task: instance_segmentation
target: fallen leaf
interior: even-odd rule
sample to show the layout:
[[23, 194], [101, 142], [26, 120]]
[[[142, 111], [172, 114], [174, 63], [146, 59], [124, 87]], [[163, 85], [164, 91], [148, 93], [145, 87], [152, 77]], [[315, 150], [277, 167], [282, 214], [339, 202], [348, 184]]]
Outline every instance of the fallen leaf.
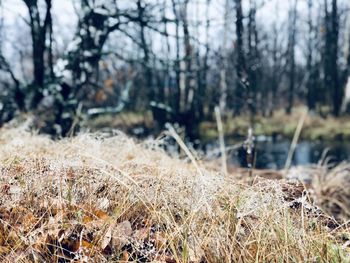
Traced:
[[165, 238], [165, 234], [162, 232], [157, 232], [154, 234], [154, 238], [155, 244], [158, 250], [159, 249], [164, 249], [166, 247], [167, 239]]
[[131, 223], [128, 221], [123, 221], [116, 226], [113, 231], [112, 242], [111, 242], [113, 247], [115, 250], [119, 250], [129, 242], [129, 238], [130, 238], [132, 234], [132, 230]]
[[127, 251], [123, 251], [121, 259], [121, 262], [128, 262], [129, 260], [129, 253]]
[[93, 214], [98, 218], [104, 220], [108, 220], [110, 218], [107, 213], [101, 210], [95, 210]]
[[100, 242], [100, 248], [103, 250], [109, 245], [112, 239], [112, 226], [109, 226], [105, 233], [103, 235]]

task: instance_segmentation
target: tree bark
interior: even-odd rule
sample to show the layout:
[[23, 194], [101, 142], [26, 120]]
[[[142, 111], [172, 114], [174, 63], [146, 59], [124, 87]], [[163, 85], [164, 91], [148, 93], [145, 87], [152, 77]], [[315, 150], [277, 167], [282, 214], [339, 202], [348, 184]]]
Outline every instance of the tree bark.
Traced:
[[342, 99], [342, 95], [341, 88], [339, 84], [338, 65], [338, 48], [339, 28], [339, 24], [338, 9], [337, 0], [332, 0], [331, 23], [331, 56], [330, 60], [331, 66], [331, 73], [330, 71], [333, 95], [333, 116], [339, 116], [341, 107]]
[[295, 72], [296, 68], [295, 61], [295, 54], [296, 34], [296, 30], [297, 8], [297, 0], [294, 0], [291, 9], [289, 13], [289, 19], [288, 40], [288, 58], [289, 80], [288, 101], [286, 112], [287, 114], [291, 114], [292, 108], [294, 104], [295, 81]]
[[33, 80], [33, 98], [30, 104], [30, 108], [36, 108], [40, 101], [43, 97], [43, 93], [45, 80], [45, 59], [44, 59], [46, 47], [46, 34], [51, 22], [51, 9], [52, 7], [51, 0], [45, 0], [46, 6], [46, 13], [45, 18], [43, 24], [42, 24], [37, 0], [23, 0], [26, 5], [28, 9], [30, 19], [30, 23], [32, 43], [32, 56], [34, 73]]
[[244, 38], [243, 34], [244, 32], [243, 21], [242, 0], [234, 0], [236, 7], [236, 68], [237, 80], [235, 89], [235, 93], [233, 109], [235, 115], [239, 115], [244, 104], [243, 101], [245, 101], [245, 96], [247, 88], [247, 79], [246, 64], [243, 39]]
[[307, 62], [306, 69], [308, 76], [306, 87], [307, 89], [307, 103], [309, 110], [313, 111], [316, 107], [316, 103], [317, 99], [315, 92], [316, 85], [315, 80], [315, 76], [314, 72], [315, 70], [314, 66], [313, 45], [314, 40], [313, 36], [314, 28], [312, 18], [312, 11], [313, 7], [312, 0], [308, 0], [307, 5], [308, 3], [308, 25], [309, 35], [307, 47]]

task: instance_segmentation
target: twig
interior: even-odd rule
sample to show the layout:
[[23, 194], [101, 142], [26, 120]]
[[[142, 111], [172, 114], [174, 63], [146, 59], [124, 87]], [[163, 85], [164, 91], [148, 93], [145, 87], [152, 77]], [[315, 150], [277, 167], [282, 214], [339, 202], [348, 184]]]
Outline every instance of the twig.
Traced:
[[80, 101], [79, 103], [76, 110], [75, 116], [74, 116], [72, 124], [69, 131], [68, 132], [68, 137], [72, 137], [74, 135], [74, 131], [76, 126], [79, 122], [79, 119], [81, 115], [82, 109], [82, 104]]
[[294, 134], [294, 135], [290, 148], [287, 159], [285, 165], [285, 169], [289, 169], [291, 165], [292, 159], [297, 145], [301, 132], [306, 118], [308, 113], [308, 112], [307, 108], [304, 113], [302, 115], [299, 120], [298, 125]]
[[203, 174], [195, 158], [184, 142], [177, 133], [171, 124], [167, 124], [168, 132], [176, 141], [189, 158], [197, 170], [200, 175], [203, 176]]
[[219, 139], [221, 155], [222, 169], [222, 173], [226, 175], [227, 173], [227, 159], [225, 147], [224, 136], [223, 126], [222, 122], [221, 115], [219, 107], [216, 106], [215, 109], [216, 120], [217, 124]]

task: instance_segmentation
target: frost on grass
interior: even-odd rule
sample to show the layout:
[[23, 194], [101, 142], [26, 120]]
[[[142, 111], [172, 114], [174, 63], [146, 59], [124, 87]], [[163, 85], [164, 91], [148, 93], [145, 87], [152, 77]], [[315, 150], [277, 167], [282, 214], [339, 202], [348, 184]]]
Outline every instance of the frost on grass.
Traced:
[[101, 134], [85, 134], [55, 142], [44, 136], [33, 135], [20, 129], [3, 129], [0, 133], [0, 257], [1, 261], [19, 260], [38, 262], [68, 262], [73, 259], [82, 261], [191, 262], [250, 262], [257, 260], [261, 262], [293, 260], [298, 261], [316, 261], [322, 259], [346, 262], [348, 255], [346, 239], [349, 238], [348, 226], [334, 222], [320, 209], [315, 209], [314, 201], [300, 183], [254, 178], [254, 183], [241, 181], [242, 175], [232, 174], [225, 176], [210, 169], [205, 169], [206, 165], [199, 163], [199, 168], [184, 160], [169, 157], [155, 142], [137, 143], [120, 133], [110, 138]]

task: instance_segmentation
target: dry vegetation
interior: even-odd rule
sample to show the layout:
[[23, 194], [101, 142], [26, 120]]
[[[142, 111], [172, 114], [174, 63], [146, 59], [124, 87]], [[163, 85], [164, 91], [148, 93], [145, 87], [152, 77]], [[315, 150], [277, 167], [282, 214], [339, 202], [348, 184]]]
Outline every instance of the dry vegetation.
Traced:
[[[252, 178], [244, 170], [236, 170], [225, 176], [210, 166], [200, 162], [195, 164], [186, 159], [170, 158], [159, 146], [160, 142], [149, 141], [138, 144], [120, 133], [110, 137], [94, 134], [87, 134], [55, 142], [43, 136], [32, 135], [20, 129], [1, 129], [0, 137], [0, 261], [5, 262], [145, 262], [349, 262], [349, 226], [347, 221], [350, 217], [350, 170], [345, 166], [329, 171], [325, 168], [307, 170], [314, 174], [315, 179], [307, 186], [295, 180], [262, 178], [269, 175], [254, 170]], [[293, 170], [287, 173], [279, 172], [283, 176], [290, 177], [306, 171]]]
[[[109, 132], [111, 128], [121, 130], [129, 134], [142, 135], [146, 135], [156, 129], [156, 125], [150, 112], [124, 112], [117, 114], [106, 114], [92, 118], [85, 118], [82, 125], [85, 130], [98, 131], [104, 130]], [[310, 113], [306, 116], [300, 138], [310, 140], [324, 140], [328, 141], [341, 140], [346, 140], [350, 139], [350, 117], [346, 116], [335, 118], [328, 114], [327, 117], [322, 117], [318, 114]], [[276, 110], [272, 116], [263, 116], [259, 114], [254, 117], [254, 134], [268, 136], [280, 136], [291, 139], [293, 137], [299, 121], [307, 107], [299, 106], [293, 110], [292, 115], [287, 115], [284, 109]], [[233, 139], [233, 142], [237, 141], [237, 137], [242, 138], [246, 137], [248, 128], [250, 127], [250, 115], [242, 115], [240, 116], [226, 116], [223, 124], [224, 134], [229, 138]], [[202, 140], [210, 142], [218, 138], [217, 125], [215, 118], [210, 121], [202, 121], [199, 125], [199, 136]], [[140, 134], [134, 132], [140, 127], [144, 128]]]
[[[342, 139], [345, 140], [350, 139], [350, 125], [349, 116], [335, 118], [329, 115], [323, 118], [317, 114], [313, 113], [309, 113], [305, 121], [301, 135], [301, 138], [312, 140], [329, 140], [329, 141]], [[291, 115], [287, 115], [283, 109], [274, 112], [273, 116], [267, 116], [257, 115], [254, 120], [254, 131], [256, 135], [263, 135], [268, 136], [281, 135], [286, 138], [292, 138], [296, 129], [298, 122], [306, 108], [301, 106], [294, 109]], [[226, 136], [240, 136], [245, 137], [250, 124], [250, 120], [249, 116], [243, 116], [235, 117], [231, 116], [225, 122], [224, 128]], [[208, 140], [212, 140], [217, 138], [217, 128], [215, 122], [202, 122], [200, 131], [202, 131], [201, 137]]]

